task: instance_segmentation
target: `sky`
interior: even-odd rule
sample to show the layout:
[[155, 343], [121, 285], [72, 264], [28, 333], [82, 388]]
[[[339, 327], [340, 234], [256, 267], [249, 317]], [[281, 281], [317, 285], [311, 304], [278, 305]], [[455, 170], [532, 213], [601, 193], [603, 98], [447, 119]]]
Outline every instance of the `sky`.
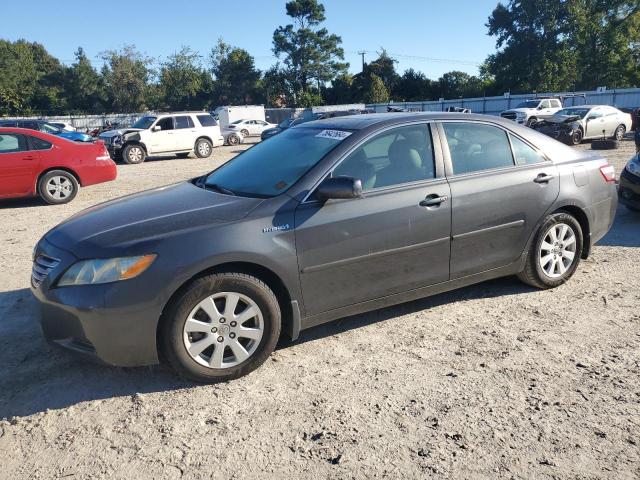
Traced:
[[[275, 29], [290, 22], [285, 10], [286, 0], [244, 0], [240, 2], [225, 0], [184, 0], [180, 1], [158, 0], [111, 0], [107, 2], [30, 0], [25, 13], [25, 3], [13, 1], [3, 2], [0, 38], [14, 40], [21, 38], [42, 43], [49, 52], [66, 64], [72, 64], [77, 47], [82, 46], [96, 67], [100, 67], [99, 53], [132, 44], [149, 56], [162, 60], [185, 45], [200, 53], [204, 60], [220, 36], [228, 43], [245, 49], [254, 56], [257, 67], [264, 71], [277, 61], [272, 52], [272, 37]], [[412, 68], [423, 72], [430, 78], [437, 78], [447, 71], [460, 70], [477, 75], [479, 64], [495, 51], [495, 39], [487, 36], [487, 20], [498, 0], [323, 0], [327, 19], [324, 25], [329, 31], [342, 37], [345, 58], [350, 64], [350, 71], [355, 74], [361, 70], [361, 56], [356, 52], [365, 50], [365, 61], [373, 60], [383, 46], [398, 62], [396, 67], [399, 72]]]

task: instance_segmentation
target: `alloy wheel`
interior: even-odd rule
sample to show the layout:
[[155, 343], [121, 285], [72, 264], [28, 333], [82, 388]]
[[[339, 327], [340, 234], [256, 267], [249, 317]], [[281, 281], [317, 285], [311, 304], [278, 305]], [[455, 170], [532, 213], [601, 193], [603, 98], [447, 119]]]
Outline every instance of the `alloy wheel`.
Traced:
[[255, 301], [245, 295], [234, 292], [220, 292], [206, 298], [196, 305], [189, 314], [183, 328], [183, 341], [186, 349], [191, 358], [201, 365], [211, 368], [220, 369], [235, 367], [249, 358], [257, 349], [264, 333], [264, 322], [262, 313]]
[[564, 223], [557, 223], [550, 227], [545, 234], [539, 250], [538, 257], [540, 266], [546, 275], [551, 278], [557, 278], [562, 276], [570, 269], [574, 262], [576, 254], [576, 249], [577, 245], [575, 232], [570, 226]]
[[58, 200], [62, 200], [70, 196], [73, 192], [74, 187], [71, 181], [67, 178], [63, 176], [54, 176], [47, 182], [46, 186], [46, 190], [53, 199]]
[[211, 151], [211, 149], [210, 145], [206, 142], [200, 142], [198, 146], [198, 153], [203, 157], [208, 157]]

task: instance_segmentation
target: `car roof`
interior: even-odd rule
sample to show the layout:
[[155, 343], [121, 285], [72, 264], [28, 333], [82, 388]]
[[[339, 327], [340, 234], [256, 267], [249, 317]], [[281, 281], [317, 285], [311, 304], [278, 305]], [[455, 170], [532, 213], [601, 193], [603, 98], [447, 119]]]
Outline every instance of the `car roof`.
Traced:
[[390, 113], [384, 113], [368, 114], [344, 116], [318, 120], [309, 121], [291, 128], [316, 128], [346, 130], [360, 130], [374, 126], [382, 126], [414, 121], [427, 120], [433, 121], [458, 120], [490, 121], [496, 123], [510, 126], [514, 123], [497, 116], [451, 112], [394, 112]]

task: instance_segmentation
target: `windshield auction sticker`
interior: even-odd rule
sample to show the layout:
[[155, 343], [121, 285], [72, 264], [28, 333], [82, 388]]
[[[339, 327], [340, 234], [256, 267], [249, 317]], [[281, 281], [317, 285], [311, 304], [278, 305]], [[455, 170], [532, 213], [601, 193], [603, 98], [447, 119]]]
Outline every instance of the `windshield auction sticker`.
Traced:
[[352, 132], [343, 131], [335, 130], [324, 130], [315, 136], [321, 138], [327, 138], [339, 141], [341, 141], [350, 136]]

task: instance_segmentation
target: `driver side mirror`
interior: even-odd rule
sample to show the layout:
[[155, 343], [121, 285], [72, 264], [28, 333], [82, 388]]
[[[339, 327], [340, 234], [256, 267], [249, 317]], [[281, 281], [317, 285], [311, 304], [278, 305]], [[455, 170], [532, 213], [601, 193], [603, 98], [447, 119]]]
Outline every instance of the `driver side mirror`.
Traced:
[[541, 105], [540, 104], [537, 108], [537, 110], [542, 110], [544, 107]]
[[155, 125], [152, 129], [152, 131], [157, 132], [157, 131], [161, 131], [162, 129], [163, 128], [159, 125]]
[[352, 177], [339, 176], [341, 177], [326, 178], [319, 186], [316, 191], [316, 195], [319, 200], [324, 201], [331, 199], [350, 199], [362, 197], [362, 183], [360, 179], [355, 179]]

